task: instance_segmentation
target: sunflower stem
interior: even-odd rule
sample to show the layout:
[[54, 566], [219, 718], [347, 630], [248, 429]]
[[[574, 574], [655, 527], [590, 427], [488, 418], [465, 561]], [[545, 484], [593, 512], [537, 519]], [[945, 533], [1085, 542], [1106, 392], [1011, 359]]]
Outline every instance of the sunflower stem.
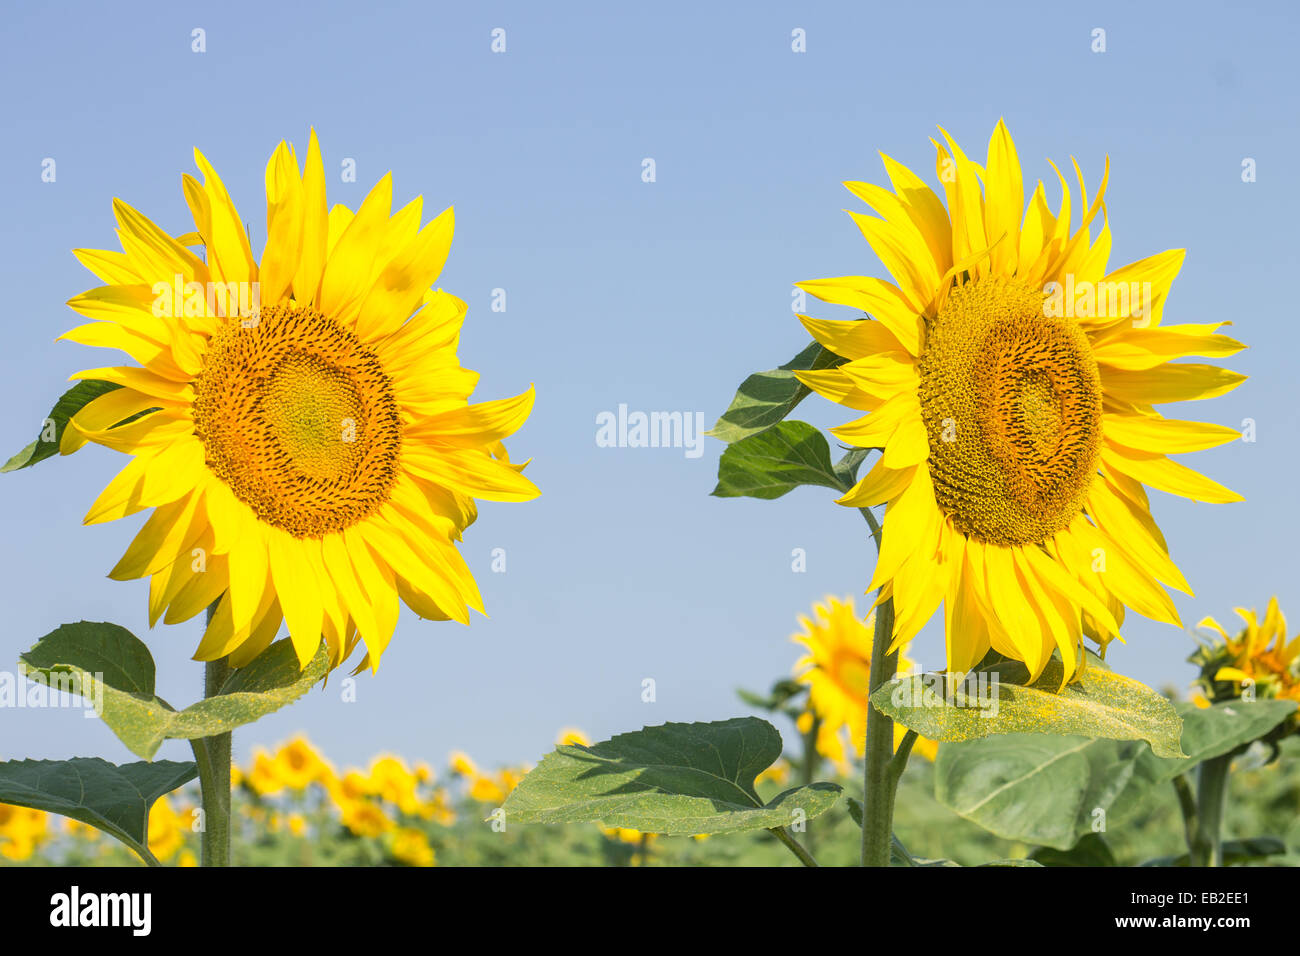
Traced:
[[[232, 734], [228, 732], [191, 741], [199, 773], [203, 811], [201, 838], [201, 865], [206, 866], [227, 867], [231, 865], [231, 768]], [[232, 670], [226, 658], [205, 663], [204, 680], [204, 699], [219, 695]], [[210, 624], [216, 604], [208, 608], [207, 619]]]
[[1186, 775], [1181, 774], [1173, 778], [1172, 782], [1178, 801], [1184, 824], [1184, 834], [1189, 853], [1195, 853], [1197, 828], [1197, 809], [1195, 797], [1190, 784]]
[[[892, 719], [871, 705], [868, 699], [865, 753], [865, 765], [862, 834], [862, 866], [888, 866], [890, 861], [895, 793], [899, 774], [891, 773], [894, 756]], [[891, 596], [878, 606], [876, 613], [868, 696], [896, 675], [898, 662], [898, 652], [888, 653], [894, 625], [894, 610]]]
[[895, 788], [906, 768], [912, 749], [919, 736], [917, 732], [909, 729], [899, 744], [896, 752], [889, 763], [889, 772]]
[[805, 867], [819, 867], [819, 865], [810, 853], [783, 827], [775, 827], [768, 830], [795, 855]]
[[1198, 770], [1196, 829], [1190, 860], [1193, 866], [1217, 867], [1222, 866], [1222, 850], [1221, 841], [1222, 819], [1226, 796], [1232, 755], [1226, 754], [1200, 763]]
[[[821, 763], [820, 755], [817, 751], [816, 744], [821, 725], [821, 719], [814, 714], [813, 719], [810, 723], [808, 730], [803, 737], [803, 755], [801, 774], [801, 785], [806, 787], [811, 785], [815, 780]], [[814, 850], [814, 839], [811, 825], [805, 830], [804, 841], [810, 853]]]

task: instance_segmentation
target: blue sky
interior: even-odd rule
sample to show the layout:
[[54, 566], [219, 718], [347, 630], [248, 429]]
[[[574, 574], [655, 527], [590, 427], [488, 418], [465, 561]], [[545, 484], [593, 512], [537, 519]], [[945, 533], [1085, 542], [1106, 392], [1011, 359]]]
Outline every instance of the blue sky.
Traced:
[[[119, 196], [176, 233], [190, 228], [179, 182], [199, 145], [221, 173], [261, 247], [263, 165], [281, 137], [303, 145], [313, 124], [321, 137], [333, 201], [353, 206], [391, 168], [398, 203], [423, 193], [426, 216], [454, 203], [458, 234], [440, 285], [470, 303], [461, 361], [482, 373], [479, 398], [505, 397], [536, 383], [537, 410], [510, 447], [545, 493], [535, 503], [485, 505], [463, 548], [491, 614], [467, 627], [404, 616], [377, 678], [360, 677], [356, 703], [343, 703], [335, 685], [235, 735], [236, 755], [306, 730], [338, 764], [358, 763], [385, 749], [438, 764], [456, 747], [489, 764], [539, 759], [565, 724], [599, 737], [667, 720], [714, 720], [742, 713], [734, 687], [763, 687], [791, 669], [796, 618], [823, 595], [862, 595], [874, 558], [862, 518], [809, 487], [775, 502], [709, 498], [722, 445], [710, 439], [697, 459], [680, 450], [597, 447], [596, 415], [619, 408], [703, 414], [710, 425], [746, 374], [785, 361], [807, 342], [791, 311], [791, 283], [831, 275], [884, 273], [847, 215], [843, 179], [884, 180], [878, 149], [932, 178], [935, 124], [980, 156], [999, 115], [1007, 119], [1028, 177], [1048, 177], [1047, 158], [1077, 157], [1092, 186], [1111, 155], [1108, 201], [1116, 265], [1176, 246], [1188, 251], [1165, 321], [1228, 321], [1251, 348], [1227, 363], [1252, 377], [1232, 395], [1175, 414], [1232, 425], [1254, 418], [1259, 439], [1189, 456], [1188, 463], [1245, 494], [1246, 503], [1206, 507], [1153, 492], [1154, 511], [1197, 596], [1175, 596], [1186, 624], [1279, 597], [1300, 621], [1297, 575], [1295, 311], [1297, 16], [1290, 4], [795, 4], [366, 4], [286, 5], [250, 3], [25, 6], [8, 9], [1, 47], [0, 273], [7, 317], [0, 446], [6, 456], [29, 442], [70, 372], [102, 363], [85, 348], [52, 340], [80, 320], [63, 303], [97, 282], [69, 254], [73, 247], [115, 248], [110, 199]], [[198, 622], [147, 631], [146, 584], [105, 578], [144, 516], [85, 529], [81, 515], [125, 459], [94, 448], [0, 479], [5, 544], [0, 561], [0, 669], [60, 622], [115, 620], [145, 637], [159, 662], [159, 692], [179, 706], [199, 694]], [[0, 756], [130, 758], [107, 729], [70, 711], [0, 710]], [[1111, 664], [1152, 684], [1187, 684], [1189, 636], [1132, 614]], [[941, 664], [941, 633], [931, 625], [912, 649], [923, 665]], [[814, 396], [797, 415], [823, 427], [847, 416]], [[338, 181], [343, 159], [356, 160], [357, 183]], [[792, 549], [806, 550], [807, 572], [791, 572]], [[206, 30], [206, 53], [191, 52], [192, 29]], [[506, 549], [506, 573], [491, 571], [493, 548]], [[492, 29], [505, 29], [506, 52], [490, 51]], [[791, 52], [793, 29], [806, 30], [807, 52]], [[1241, 182], [1244, 158], [1256, 160], [1257, 182]], [[656, 680], [656, 702], [641, 701], [642, 679]], [[55, 183], [40, 180], [45, 157], [57, 161]], [[1106, 30], [1106, 53], [1090, 51], [1096, 27]], [[643, 159], [655, 159], [656, 182], [642, 182]], [[506, 290], [506, 312], [490, 310], [496, 288]], [[183, 759], [188, 748], [172, 742], [161, 754]]]

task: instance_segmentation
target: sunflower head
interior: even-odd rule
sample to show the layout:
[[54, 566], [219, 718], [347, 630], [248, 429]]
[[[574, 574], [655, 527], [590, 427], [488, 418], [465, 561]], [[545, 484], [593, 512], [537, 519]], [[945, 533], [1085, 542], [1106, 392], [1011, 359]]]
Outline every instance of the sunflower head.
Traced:
[[274, 759], [273, 774], [282, 785], [294, 791], [303, 791], [315, 783], [324, 782], [333, 776], [334, 771], [305, 737], [299, 735], [278, 749]]
[[[850, 751], [860, 757], [864, 755], [875, 616], [874, 610], [864, 621], [858, 618], [852, 597], [841, 600], [828, 596], [823, 603], [815, 604], [811, 616], [800, 616], [801, 631], [790, 639], [808, 651], [794, 666], [796, 680], [809, 688], [808, 708], [800, 721], [800, 730], [806, 734], [815, 724], [817, 728], [815, 743], [818, 752], [843, 770], [847, 770], [850, 752], [845, 746], [846, 737]], [[916, 751], [933, 758], [935, 744], [923, 739], [917, 741]], [[900, 674], [912, 670], [912, 662], [900, 655], [898, 667]], [[906, 733], [905, 727], [895, 724], [895, 747]]]
[[1077, 207], [1068, 179], [1054, 165], [1062, 199], [1053, 213], [1040, 180], [1027, 200], [1016, 145], [1002, 122], [996, 124], [983, 165], [967, 157], [950, 135], [933, 141], [941, 196], [906, 166], [883, 156], [892, 189], [858, 181], [844, 184], [878, 215], [850, 214], [893, 279], [849, 275], [798, 284], [821, 300], [868, 313], [862, 320], [838, 321], [799, 317], [815, 340], [843, 361], [833, 367], [795, 373], [812, 390], [863, 415], [830, 431], [845, 444], [881, 451], [878, 461], [839, 502], [856, 508], [885, 505], [881, 553], [869, 590], [880, 589], [896, 606], [892, 650], [906, 644], [943, 604], [949, 670], [970, 671], [990, 650], [1025, 663], [1035, 680], [1055, 654], [1069, 677], [1082, 667], [1085, 636], [1104, 646], [1118, 636], [1126, 608], [1175, 625], [1180, 619], [1165, 586], [1191, 593], [1150, 513], [1146, 487], [1204, 502], [1236, 501], [1240, 496], [1166, 456], [1220, 445], [1240, 437], [1231, 427], [1165, 418], [1154, 406], [1221, 395], [1245, 378], [1212, 365], [1179, 361], [1188, 356], [1226, 357], [1245, 347], [1218, 330], [1227, 323], [1161, 324], [1170, 288], [1184, 253], [1173, 249], [1119, 268], [1108, 267], [1111, 239], [1104, 200], [1110, 163], [1091, 198], [1077, 163]]
[[450, 208], [422, 226], [421, 198], [393, 211], [391, 176], [383, 177], [356, 211], [326, 204], [323, 160], [313, 131], [304, 162], [282, 141], [266, 166], [266, 243], [259, 259], [224, 184], [201, 153], [194, 154], [204, 181], [182, 177], [194, 229], [175, 236], [121, 201], [113, 202], [123, 251], [76, 250], [77, 257], [106, 284], [69, 301], [89, 321], [62, 336], [72, 342], [123, 351], [137, 363], [88, 369], [73, 376], [108, 388], [71, 418], [60, 445], [65, 455], [92, 441], [133, 456], [86, 514], [88, 524], [155, 509], [110, 576], [119, 579], [149, 577], [149, 623], [186, 621], [207, 607], [212, 611], [195, 658], [244, 665], [268, 645], [285, 623], [303, 665], [325, 638], [336, 666], [363, 640], [368, 664], [376, 668], [395, 628], [401, 602], [423, 618], [469, 622], [469, 609], [483, 610], [477, 587], [455, 544], [477, 515], [475, 500], [524, 501], [539, 494], [501, 443], [527, 419], [533, 400], [532, 388], [515, 398], [470, 405], [478, 375], [460, 366], [456, 351], [466, 303], [433, 287], [449, 252], [455, 219]]
[[1211, 702], [1239, 699], [1247, 695], [1262, 698], [1300, 700], [1300, 634], [1288, 641], [1285, 618], [1273, 596], [1262, 620], [1253, 609], [1235, 608], [1244, 626], [1232, 635], [1213, 617], [1204, 618], [1197, 627], [1213, 631], [1215, 635], [1188, 659], [1201, 669], [1195, 684]]

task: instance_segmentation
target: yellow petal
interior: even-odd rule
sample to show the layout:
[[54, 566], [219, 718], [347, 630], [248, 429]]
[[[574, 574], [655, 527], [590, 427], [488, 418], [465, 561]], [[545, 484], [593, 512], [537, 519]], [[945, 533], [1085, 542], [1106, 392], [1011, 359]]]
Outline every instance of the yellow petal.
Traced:
[[1159, 328], [1145, 328], [1127, 329], [1109, 336], [1094, 346], [1093, 353], [1099, 363], [1122, 369], [1136, 370], [1152, 368], [1170, 360], [1193, 355], [1212, 357], [1225, 357], [1238, 353], [1246, 347], [1243, 343], [1226, 335], [1210, 334], [1187, 334], [1179, 332], [1175, 325]]
[[918, 314], [931, 314], [938, 290], [940, 276], [924, 243], [915, 230], [902, 227], [881, 219], [849, 211], [850, 215], [877, 256], [896, 282], [911, 308]]
[[403, 446], [402, 462], [413, 471], [429, 480], [448, 488], [460, 490], [477, 498], [496, 501], [527, 501], [539, 496], [540, 491], [529, 479], [477, 449], [439, 449]]
[[840, 321], [817, 319], [802, 315], [797, 316], [814, 340], [830, 351], [848, 359], [858, 359], [884, 352], [902, 351], [902, 345], [884, 323], [872, 320]]
[[391, 174], [386, 174], [371, 191], [330, 252], [321, 281], [318, 305], [321, 311], [341, 322], [349, 323], [355, 320], [364, 296], [369, 289], [375, 272], [376, 249], [385, 233], [391, 207], [392, 189]]
[[874, 591], [893, 578], [899, 567], [913, 554], [918, 542], [925, 541], [927, 532], [940, 518], [928, 469], [917, 468], [912, 483], [887, 507], [882, 528], [882, 541], [880, 553], [868, 591]]
[[1152, 405], [1180, 401], [1207, 399], [1227, 393], [1245, 381], [1246, 376], [1220, 367], [1194, 363], [1178, 364], [1167, 363], [1143, 370], [1125, 370], [1103, 365], [1099, 367], [1103, 389], [1108, 396], [1139, 404]]
[[314, 128], [310, 132], [309, 145], [303, 173], [301, 198], [302, 208], [301, 247], [292, 285], [294, 297], [300, 305], [311, 304], [317, 300], [328, 249], [329, 219], [324, 168], [318, 140]]
[[1222, 445], [1240, 438], [1242, 433], [1230, 427], [1193, 421], [1175, 420], [1152, 416], [1102, 414], [1103, 434], [1110, 440], [1131, 449], [1164, 454], [1198, 451]]
[[220, 178], [200, 151], [194, 150], [195, 161], [204, 176], [203, 190], [207, 199], [210, 218], [207, 232], [200, 228], [209, 255], [213, 281], [249, 283], [257, 280], [257, 265], [252, 253], [243, 221]]
[[320, 644], [324, 611], [321, 593], [322, 583], [317, 578], [306, 553], [307, 549], [313, 546], [319, 551], [319, 543], [305, 539], [297, 539], [278, 529], [267, 526], [266, 533], [271, 574], [300, 664], [304, 667], [311, 660]]
[[843, 496], [836, 500], [838, 504], [858, 508], [878, 505], [893, 500], [907, 488], [915, 475], [916, 466], [909, 466], [898, 469], [889, 468], [881, 461], [877, 461], [874, 467]]
[[1158, 454], [1141, 453], [1106, 443], [1101, 452], [1102, 460], [1108, 467], [1121, 472], [1150, 487], [1193, 500], [1211, 503], [1226, 503], [1244, 500], [1239, 494], [1189, 468]]
[[1024, 202], [1023, 179], [1015, 145], [1003, 120], [999, 119], [988, 145], [986, 188], [987, 196], [985, 207], [986, 229], [990, 242], [997, 241], [990, 256], [993, 274], [1006, 275], [1014, 274], [1018, 261], [1020, 222]]
[[124, 581], [149, 575], [169, 565], [190, 549], [193, 544], [207, 528], [206, 514], [202, 509], [202, 492], [195, 492], [173, 502], [160, 506], [139, 531], [124, 555], [109, 573], [109, 577], [115, 580]]
[[271, 305], [286, 297], [291, 288], [299, 263], [303, 226], [303, 188], [296, 159], [290, 147], [282, 141], [271, 156], [265, 171], [265, 185], [267, 201], [267, 239], [260, 266], [260, 294], [263, 305]]
[[838, 368], [815, 370], [795, 370], [796, 379], [821, 396], [848, 408], [864, 411], [876, 410], [884, 401], [856, 387], [848, 375]]
[[449, 254], [454, 230], [454, 211], [449, 208], [423, 228], [417, 238], [400, 251], [383, 267], [362, 303], [356, 325], [357, 334], [364, 339], [379, 338], [397, 329], [421, 304], [424, 293], [437, 279]]
[[922, 322], [920, 310], [912, 305], [900, 289], [885, 280], [866, 276], [845, 276], [800, 282], [796, 286], [823, 301], [859, 309], [881, 322], [910, 354], [919, 356]]
[[865, 448], [884, 447], [897, 429], [905, 421], [920, 418], [920, 407], [915, 393], [904, 391], [896, 394], [872, 413], [847, 424], [831, 428], [830, 432], [841, 441]]
[[505, 438], [515, 433], [529, 417], [534, 404], [535, 390], [531, 385], [528, 390], [516, 397], [480, 403], [430, 416], [405, 432], [409, 436], [417, 436], [448, 445], [465, 448], [480, 447]]

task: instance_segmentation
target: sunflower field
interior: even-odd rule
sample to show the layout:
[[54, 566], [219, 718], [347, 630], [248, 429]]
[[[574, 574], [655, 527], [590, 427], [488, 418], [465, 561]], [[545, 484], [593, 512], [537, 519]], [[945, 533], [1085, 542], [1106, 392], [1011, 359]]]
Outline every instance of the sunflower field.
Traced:
[[[7, 128], [41, 178], [5, 193], [15, 210], [0, 269], [13, 296], [4, 463], [9, 623], [0, 659], [0, 870], [43, 927], [152, 930], [147, 907], [219, 932], [232, 888], [290, 911], [320, 902], [329, 874], [282, 880], [268, 870], [357, 867], [431, 899], [406, 870], [460, 867], [781, 867], [762, 897], [801, 869], [870, 866], [897, 880], [866, 922], [925, 920], [939, 897], [977, 915], [1084, 920], [1181, 929], [1250, 928], [1268, 870], [1300, 866], [1300, 630], [1286, 620], [1295, 596], [1295, 324], [1270, 295], [1288, 282], [1295, 123], [1297, 12], [1284, 6], [1089, 9], [1090, 29], [1062, 11], [822, 8], [517, 10], [474, 11], [396, 1], [319, 11], [226, 7], [142, 14], [139, 30], [83, 4], [63, 40], [23, 8], [3, 41]], [[38, 107], [17, 94], [52, 57], [67, 65]]]

